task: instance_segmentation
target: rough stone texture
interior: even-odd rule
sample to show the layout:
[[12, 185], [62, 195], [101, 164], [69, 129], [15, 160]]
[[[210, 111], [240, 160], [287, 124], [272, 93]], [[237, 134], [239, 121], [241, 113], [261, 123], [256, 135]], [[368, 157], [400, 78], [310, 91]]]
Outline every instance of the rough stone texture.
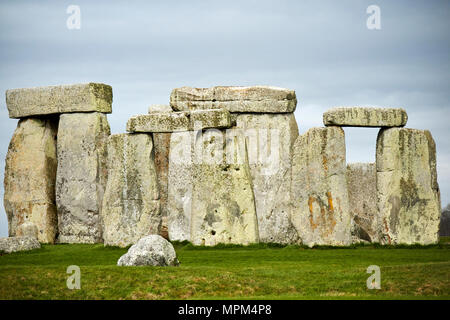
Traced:
[[346, 152], [344, 131], [338, 127], [328, 127], [326, 128], [313, 128], [297, 138], [294, 147], [292, 178], [293, 223], [297, 229], [303, 244], [311, 246], [316, 245], [348, 245], [351, 241], [351, 219], [348, 201], [348, 196], [346, 176]]
[[133, 116], [135, 117], [130, 118], [127, 124], [127, 132], [158, 132], [162, 133], [167, 132], [179, 132], [197, 130], [211, 128], [227, 128], [231, 126], [231, 120], [229, 112], [223, 109], [206, 110], [179, 112], [152, 113], [147, 115]]
[[51, 117], [47, 119], [30, 118], [20, 120], [10, 143], [6, 159], [4, 186], [5, 190], [4, 199], [5, 210], [8, 218], [9, 232], [10, 237], [21, 235], [28, 232], [26, 226], [22, 228], [20, 226], [28, 222], [33, 224], [37, 230], [38, 240], [44, 243], [53, 243], [57, 232], [57, 217], [55, 201], [55, 184], [57, 164], [56, 147], [56, 138], [58, 123], [58, 119]]
[[238, 114], [236, 121], [236, 131], [242, 136], [246, 137], [247, 149], [258, 220], [260, 242], [284, 243], [282, 244], [296, 243], [298, 239], [298, 234], [291, 221], [291, 215], [292, 207], [290, 198], [291, 180], [291, 163], [293, 146], [298, 134], [298, 127], [293, 113], [287, 114]]
[[366, 241], [371, 242], [379, 242], [379, 234], [378, 234], [380, 222], [377, 203], [376, 178], [376, 167], [375, 163], [353, 163], [347, 165], [347, 182], [349, 198], [349, 206], [352, 219], [352, 235], [354, 238], [354, 242]]
[[106, 163], [107, 159], [106, 144], [110, 131], [109, 125], [105, 114], [99, 113], [75, 113], [61, 115], [57, 140], [58, 166], [56, 184], [56, 201], [58, 212], [59, 243], [91, 243], [102, 242], [101, 213], [101, 207], [107, 176], [107, 170]]
[[185, 87], [174, 89], [171, 94], [170, 103], [174, 110], [182, 111], [204, 109], [214, 109], [223, 108], [231, 112], [279, 113], [290, 112], [295, 111], [297, 101], [295, 91], [281, 88], [265, 86], [241, 87], [235, 87], [219, 86], [210, 88], [197, 88]]
[[158, 235], [150, 235], [141, 239], [129, 249], [127, 253], [119, 258], [117, 265], [120, 266], [178, 266], [179, 262], [177, 258], [175, 250], [171, 243]]
[[377, 189], [378, 203], [381, 220], [381, 233], [380, 242], [386, 244], [430, 244], [438, 242], [439, 224], [441, 213], [439, 187], [437, 182], [436, 165], [436, 150], [435, 143], [429, 131], [400, 128], [391, 128], [380, 131], [377, 140], [376, 162], [377, 166]]
[[192, 197], [191, 234], [191, 242], [196, 245], [215, 245], [221, 243], [246, 244], [259, 242], [257, 217], [249, 167], [246, 155], [236, 151], [235, 155], [239, 160], [235, 163], [226, 162], [226, 147], [229, 142], [224, 131], [212, 130], [196, 136], [195, 147]]
[[153, 140], [155, 164], [160, 198], [160, 206], [162, 222], [161, 228], [160, 235], [169, 240], [168, 231], [168, 212], [167, 208], [168, 198], [168, 183], [169, 161], [169, 156], [171, 133], [152, 133]]
[[0, 253], [9, 253], [23, 251], [27, 251], [41, 248], [41, 246], [39, 242], [34, 238], [30, 237], [8, 237], [6, 238], [0, 238]]
[[117, 134], [109, 137], [107, 149], [108, 155], [108, 179], [102, 205], [103, 235], [105, 245], [110, 245], [124, 247], [135, 243], [142, 237], [160, 232], [161, 220], [159, 195], [157, 177], [154, 160], [152, 137], [148, 134]]
[[148, 113], [159, 113], [168, 112], [172, 112], [173, 110], [170, 105], [156, 104], [154, 104], [149, 106]]
[[400, 108], [382, 108], [360, 107], [339, 107], [326, 111], [323, 115], [323, 121], [326, 126], [364, 127], [402, 127], [406, 125], [408, 118], [406, 111]]
[[19, 118], [31, 116], [42, 115], [78, 112], [93, 112], [112, 113], [112, 88], [108, 85], [97, 83], [80, 84], [16, 89], [6, 90], [6, 101], [10, 118]]
[[[27, 221], [19, 226], [17, 229], [16, 236], [19, 237], [30, 237], [38, 240], [39, 231], [37, 227], [34, 223]], [[55, 218], [55, 226], [57, 225], [56, 220]], [[56, 210], [55, 212], [55, 217], [56, 215]]]
[[195, 133], [192, 131], [190, 132], [184, 132], [172, 133], [170, 140], [169, 162], [168, 175], [168, 190], [167, 213], [168, 234], [171, 241], [190, 241], [190, 230], [193, 179], [193, 141]]

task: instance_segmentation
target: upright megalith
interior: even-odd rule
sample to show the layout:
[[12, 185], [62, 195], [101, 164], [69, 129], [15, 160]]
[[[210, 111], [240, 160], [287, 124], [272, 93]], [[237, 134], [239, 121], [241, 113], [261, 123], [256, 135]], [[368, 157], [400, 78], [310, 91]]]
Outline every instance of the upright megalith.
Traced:
[[8, 220], [10, 237], [34, 234], [41, 243], [53, 243], [57, 232], [57, 217], [55, 199], [55, 184], [57, 165], [56, 139], [58, 124], [58, 117], [50, 117], [48, 118], [26, 118], [20, 120], [10, 143], [6, 159], [4, 183], [4, 205]]
[[123, 247], [136, 243], [140, 238], [152, 234], [159, 234], [161, 225], [160, 205], [158, 185], [154, 159], [154, 151], [151, 134], [117, 134], [109, 137], [108, 142], [108, 179], [103, 199], [102, 214], [104, 228], [103, 235], [105, 245], [111, 245]]
[[293, 147], [295, 141], [298, 136], [298, 127], [293, 113], [269, 114], [257, 114], [244, 113], [236, 115], [236, 126], [233, 131], [245, 138], [249, 164], [258, 220], [259, 238], [261, 242], [278, 243], [296, 243], [298, 239], [298, 234], [291, 220], [292, 208], [290, 196], [291, 192], [291, 182]]
[[190, 241], [192, 196], [193, 188], [193, 149], [193, 142], [195, 138], [196, 132], [191, 131], [185, 132], [176, 132], [171, 134], [170, 141], [169, 161], [168, 170], [167, 211], [167, 218], [168, 236], [171, 241]]
[[385, 244], [428, 244], [437, 243], [439, 238], [439, 225], [441, 213], [439, 187], [437, 182], [436, 163], [436, 146], [430, 132], [416, 129], [396, 128], [380, 130], [377, 140], [376, 160], [377, 170], [377, 188], [378, 206], [381, 220], [380, 241]]
[[[246, 153], [238, 150], [227, 152], [228, 139], [224, 131], [216, 130], [210, 130], [205, 132], [199, 132], [195, 138], [194, 147], [193, 184], [191, 210], [191, 242], [197, 245], [215, 245], [221, 243], [244, 244], [256, 243], [259, 241], [258, 226], [254, 197], [251, 182], [251, 176]], [[230, 161], [229, 155], [237, 161]]]
[[[164, 238], [169, 239], [168, 230], [168, 212], [167, 208], [168, 202], [168, 184], [169, 162], [169, 154], [171, 133], [155, 133], [152, 134], [153, 138], [153, 143], [155, 158], [155, 162], [160, 198], [160, 205], [162, 224], [160, 233]], [[149, 114], [154, 113], [169, 112], [173, 112], [172, 108], [168, 105], [150, 105], [148, 111]]]
[[354, 242], [366, 241], [373, 242], [379, 242], [379, 230], [380, 222], [377, 203], [376, 178], [376, 163], [352, 163], [347, 165], [347, 182], [349, 198], [349, 207], [352, 218], [352, 234]]
[[174, 89], [171, 94], [170, 100], [170, 104], [174, 110], [181, 111], [204, 109], [217, 109], [222, 108], [234, 113], [285, 113], [294, 112], [297, 104], [296, 96], [294, 91], [282, 88], [266, 86], [236, 87], [231, 86], [219, 86], [210, 88], [201, 88], [183, 87]]
[[84, 84], [79, 84], [18, 89], [6, 90], [6, 101], [10, 118], [24, 118], [24, 117], [77, 112], [92, 112], [111, 113], [112, 95], [112, 89], [109, 85], [98, 83], [88, 83]]
[[102, 242], [101, 206], [107, 178], [107, 154], [106, 143], [111, 131], [105, 114], [96, 112], [89, 113], [67, 113], [60, 116], [59, 128], [57, 138], [57, 150], [58, 166], [56, 182], [56, 201], [58, 213], [59, 243], [91, 243]]
[[310, 246], [317, 245], [348, 245], [351, 241], [351, 218], [349, 210], [346, 174], [346, 152], [344, 131], [338, 127], [328, 127], [324, 128], [313, 128], [297, 138], [294, 147], [294, 152], [292, 164], [292, 196], [293, 212], [292, 219], [303, 244]]

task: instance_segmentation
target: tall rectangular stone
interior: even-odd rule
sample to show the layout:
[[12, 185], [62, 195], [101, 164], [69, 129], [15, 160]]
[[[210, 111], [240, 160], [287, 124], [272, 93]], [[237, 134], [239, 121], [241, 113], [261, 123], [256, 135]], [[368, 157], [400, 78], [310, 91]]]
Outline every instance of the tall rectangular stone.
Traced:
[[258, 226], [254, 196], [251, 181], [251, 176], [246, 153], [234, 152], [237, 162], [227, 161], [227, 146], [230, 142], [223, 130], [209, 130], [195, 136], [195, 157], [194, 162], [191, 219], [191, 242], [196, 245], [216, 245], [220, 243], [241, 244], [259, 243]]
[[192, 131], [186, 132], [180, 132], [172, 133], [170, 139], [169, 163], [168, 170], [168, 185], [167, 216], [168, 236], [171, 241], [191, 241], [191, 215], [192, 203], [193, 181], [193, 149], [193, 143], [196, 132]]
[[57, 166], [56, 139], [58, 127], [58, 117], [49, 117], [47, 118], [29, 118], [20, 120], [9, 145], [6, 161], [4, 184], [4, 205], [8, 220], [10, 237], [21, 236], [34, 236], [42, 243], [53, 243], [57, 232], [57, 217], [55, 201], [55, 183]]
[[313, 128], [297, 138], [294, 147], [292, 179], [293, 222], [298, 232], [303, 244], [310, 246], [317, 245], [349, 245], [351, 241], [351, 220], [346, 175], [346, 152], [344, 131], [338, 127], [327, 127], [325, 128]]
[[136, 243], [142, 237], [160, 232], [161, 222], [159, 192], [152, 139], [151, 134], [118, 134], [108, 137], [108, 178], [105, 193], [103, 198], [102, 215], [104, 228], [103, 235], [105, 245], [111, 245], [123, 247]]
[[56, 201], [58, 212], [59, 242], [64, 243], [91, 243], [102, 242], [101, 206], [107, 178], [107, 154], [106, 143], [111, 131], [105, 114], [94, 112], [92, 113], [74, 113], [61, 115], [57, 140], [58, 168], [56, 182]]
[[436, 146], [430, 132], [416, 129], [396, 128], [380, 130], [377, 140], [376, 162], [377, 168], [377, 188], [378, 206], [381, 220], [380, 241], [384, 244], [430, 244], [437, 243], [439, 239], [439, 227], [441, 212], [439, 187], [437, 182], [436, 163]]
[[347, 182], [349, 198], [349, 206], [352, 217], [352, 233], [354, 242], [359, 242], [362, 240], [372, 242], [379, 242], [379, 228], [380, 222], [377, 203], [376, 180], [376, 167], [375, 163], [352, 163], [347, 165]]
[[259, 238], [261, 242], [290, 244], [298, 242], [298, 234], [291, 220], [292, 208], [290, 196], [291, 188], [291, 178], [293, 147], [295, 141], [298, 136], [298, 127], [293, 113], [279, 114], [244, 114], [236, 114], [236, 127], [233, 131], [245, 138], [249, 164], [258, 220]]
[[10, 118], [20, 118], [32, 116], [78, 112], [94, 112], [111, 113], [112, 95], [112, 88], [108, 85], [97, 83], [87, 83], [85, 84], [79, 84], [41, 87], [18, 89], [11, 89], [6, 91], [6, 102]]
[[167, 207], [168, 203], [168, 184], [169, 162], [169, 155], [170, 147], [171, 133], [153, 133], [153, 142], [155, 163], [158, 185], [160, 196], [160, 206], [162, 223], [161, 228], [161, 236], [167, 239], [169, 238], [168, 233], [168, 211]]

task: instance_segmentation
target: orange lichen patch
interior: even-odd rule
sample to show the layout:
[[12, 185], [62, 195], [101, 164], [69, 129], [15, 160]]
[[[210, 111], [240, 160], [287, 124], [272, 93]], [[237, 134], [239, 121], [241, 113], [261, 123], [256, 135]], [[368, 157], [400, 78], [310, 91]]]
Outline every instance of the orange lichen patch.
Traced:
[[388, 244], [391, 244], [391, 237], [389, 235], [389, 229], [386, 219], [383, 219], [384, 224], [387, 238], [388, 238]]
[[313, 207], [313, 202], [317, 200], [315, 198], [310, 196], [308, 201], [309, 211], [310, 211], [309, 220], [312, 230], [315, 230], [318, 226], [319, 225], [314, 222]]
[[324, 155], [322, 156], [322, 160], [323, 166], [325, 171], [328, 171], [327, 160], [326, 156]]
[[333, 202], [331, 194], [331, 192], [327, 192], [328, 204], [328, 209], [330, 212], [334, 212]]

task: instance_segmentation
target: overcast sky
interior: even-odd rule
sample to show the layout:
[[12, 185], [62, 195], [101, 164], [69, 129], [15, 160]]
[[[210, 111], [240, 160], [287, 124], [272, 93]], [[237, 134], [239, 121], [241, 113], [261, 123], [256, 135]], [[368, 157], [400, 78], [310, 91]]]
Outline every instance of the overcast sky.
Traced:
[[[298, 100], [296, 117], [301, 133], [314, 126], [322, 126], [322, 113], [331, 107], [360, 105], [405, 108], [409, 116], [407, 127], [430, 130], [437, 143], [438, 175], [443, 206], [450, 201], [450, 142], [449, 138], [450, 102], [450, 0], [416, 1], [409, 0], [399, 1], [341, 1], [260, 1], [129, 1], [16, 1], [0, 1], [0, 92], [15, 88], [89, 82], [102, 82], [113, 86], [113, 114], [108, 116], [113, 133], [124, 132], [127, 119], [132, 115], [146, 113], [148, 105], [168, 103], [171, 89], [182, 86], [207, 87], [217, 85], [270, 85], [295, 89]], [[346, 129], [347, 162], [374, 162], [377, 129]], [[0, 141], [1, 177], [8, 145], [18, 120], [9, 119], [4, 98], [0, 106]], [[368, 5], [378, 5], [381, 10], [381, 30], [369, 30], [366, 25]], [[81, 10], [81, 29], [69, 30], [66, 25], [68, 5], [78, 5]], [[7, 236], [6, 214], [0, 211], [0, 236]]]

